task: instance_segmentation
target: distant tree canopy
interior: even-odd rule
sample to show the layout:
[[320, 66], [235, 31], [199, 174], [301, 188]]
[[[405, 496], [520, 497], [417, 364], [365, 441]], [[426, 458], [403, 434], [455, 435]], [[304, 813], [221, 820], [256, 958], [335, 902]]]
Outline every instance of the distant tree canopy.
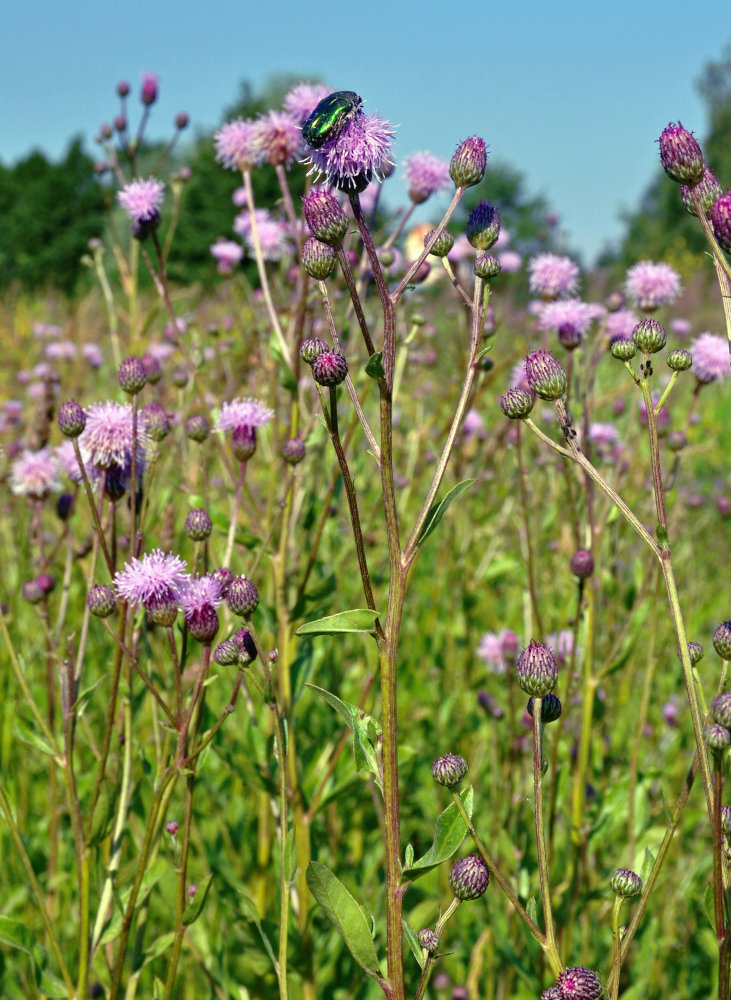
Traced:
[[[638, 211], [625, 217], [627, 226], [626, 234], [618, 254], [618, 262], [625, 266], [634, 262], [641, 256], [658, 260], [663, 259], [686, 272], [695, 270], [702, 262], [707, 245], [702, 231], [696, 219], [687, 212], [682, 202], [678, 184], [670, 180], [659, 167], [657, 175], [642, 198]], [[706, 105], [708, 116], [708, 133], [705, 138], [698, 137], [707, 162], [718, 178], [722, 188], [727, 189], [731, 183], [731, 46], [728, 46], [719, 61], [709, 63], [704, 70], [697, 85]], [[684, 122], [687, 128], [693, 123]]]

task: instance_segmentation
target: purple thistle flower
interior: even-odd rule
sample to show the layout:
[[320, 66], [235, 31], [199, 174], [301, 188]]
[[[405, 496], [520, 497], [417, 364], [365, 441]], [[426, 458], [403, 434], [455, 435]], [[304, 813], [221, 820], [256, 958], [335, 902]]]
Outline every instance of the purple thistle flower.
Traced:
[[518, 272], [521, 268], [523, 263], [523, 258], [521, 254], [513, 250], [508, 249], [497, 255], [501, 266], [502, 272], [510, 274]]
[[44, 352], [46, 359], [59, 361], [74, 360], [77, 354], [77, 346], [71, 341], [63, 340], [49, 343], [46, 347]]
[[216, 429], [224, 431], [234, 431], [242, 429], [254, 429], [266, 426], [274, 416], [274, 411], [265, 406], [261, 403], [251, 398], [240, 398], [230, 402], [224, 402], [216, 423]]
[[689, 336], [692, 328], [690, 323], [686, 318], [677, 317], [670, 321], [669, 328], [673, 333], [682, 338]]
[[449, 167], [448, 163], [428, 152], [417, 152], [406, 158], [404, 162], [404, 170], [408, 187], [409, 198], [416, 204], [423, 203], [433, 194], [447, 186], [450, 182]]
[[60, 467], [57, 457], [51, 449], [46, 447], [34, 452], [25, 449], [13, 462], [10, 468], [9, 477], [11, 490], [14, 494], [28, 497], [35, 500], [42, 500], [50, 494], [61, 491], [60, 472]]
[[515, 636], [510, 630], [504, 629], [499, 633], [486, 632], [482, 637], [476, 653], [486, 664], [495, 675], [501, 676], [506, 674], [508, 669], [508, 659], [506, 655], [506, 639], [511, 639]]
[[578, 287], [580, 271], [578, 265], [568, 257], [555, 255], [550, 253], [544, 253], [530, 259], [528, 266], [530, 290], [545, 300], [551, 301], [558, 298], [562, 295], [574, 294]]
[[[131, 404], [120, 404], [113, 402], [104, 402], [90, 406], [85, 412], [87, 419], [85, 428], [80, 437], [79, 441], [85, 465], [90, 463], [99, 469], [107, 469], [116, 466], [122, 469], [127, 469], [131, 461], [133, 434], [133, 417]], [[147, 443], [147, 435], [142, 426], [138, 423], [137, 434], [138, 449], [143, 450]]]
[[680, 277], [674, 269], [667, 264], [648, 261], [641, 261], [627, 270], [624, 289], [627, 296], [634, 304], [645, 311], [652, 311], [664, 305], [672, 304], [680, 293], [681, 289]]
[[310, 173], [324, 174], [328, 184], [348, 192], [358, 192], [365, 189], [374, 177], [381, 177], [393, 164], [390, 154], [391, 140], [395, 132], [390, 122], [378, 116], [360, 113], [348, 120], [339, 135], [327, 141], [319, 149], [311, 149], [308, 160], [312, 165]]
[[728, 377], [730, 372], [729, 348], [727, 339], [719, 335], [708, 332], [700, 334], [691, 344], [691, 351], [693, 362], [693, 370], [699, 382], [706, 383]]
[[155, 550], [139, 559], [133, 558], [114, 578], [114, 586], [118, 595], [133, 605], [147, 607], [150, 603], [173, 602], [177, 604], [181, 599], [183, 587], [189, 578], [185, 562], [178, 556], [171, 553], [164, 553], [160, 550]]
[[[289, 236], [289, 231], [287, 223], [273, 218], [267, 209], [256, 209], [254, 214], [259, 242], [264, 259], [270, 261], [277, 261], [288, 255], [292, 254], [294, 248]], [[255, 254], [250, 211], [246, 210], [238, 214], [234, 222], [234, 230], [244, 241], [251, 256]]]
[[639, 321], [639, 317], [631, 310], [623, 309], [618, 310], [607, 314], [606, 323], [606, 331], [611, 341], [618, 339], [631, 339], [633, 331]]
[[302, 82], [295, 85], [284, 97], [283, 105], [285, 109], [301, 126], [306, 120], [319, 102], [332, 93], [332, 88], [325, 84], [313, 84], [306, 82]]
[[289, 166], [300, 154], [302, 147], [302, 137], [301, 130], [291, 115], [286, 112], [274, 110], [265, 115], [260, 116], [256, 122], [256, 142], [261, 152], [262, 159], [271, 164]]
[[587, 303], [575, 298], [551, 301], [543, 304], [538, 317], [538, 324], [540, 329], [548, 331], [560, 331], [561, 327], [570, 325], [582, 339], [593, 322], [604, 314], [604, 307], [594, 303]]
[[212, 255], [217, 261], [217, 269], [219, 274], [226, 275], [230, 275], [241, 260], [243, 256], [243, 249], [239, 243], [221, 238], [209, 248]]
[[129, 183], [117, 193], [117, 199], [123, 207], [132, 223], [152, 222], [159, 216], [159, 209], [164, 198], [164, 183], [150, 176], [147, 180], [136, 180]]
[[223, 125], [214, 135], [214, 144], [216, 152], [216, 160], [226, 168], [241, 171], [250, 171], [262, 162], [262, 151], [258, 143], [258, 130], [257, 123], [250, 119], [245, 120], [240, 117]]
[[100, 348], [97, 344], [89, 343], [82, 345], [81, 352], [86, 362], [92, 367], [96, 368], [101, 367], [104, 361], [104, 358]]

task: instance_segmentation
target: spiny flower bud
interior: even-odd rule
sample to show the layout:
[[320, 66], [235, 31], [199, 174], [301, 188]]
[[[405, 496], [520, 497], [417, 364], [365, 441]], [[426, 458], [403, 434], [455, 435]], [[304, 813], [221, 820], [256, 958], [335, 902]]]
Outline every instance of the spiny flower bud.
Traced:
[[475, 185], [481, 181], [485, 173], [487, 153], [485, 143], [483, 139], [475, 135], [463, 141], [458, 147], [451, 160], [449, 170], [450, 176], [457, 187], [465, 188]]
[[189, 122], [189, 115], [184, 111], [177, 114], [174, 120], [175, 127], [180, 130], [184, 129], [188, 126]]
[[630, 361], [635, 355], [637, 351], [633, 341], [623, 338], [618, 338], [611, 343], [610, 350], [613, 357], [624, 362]]
[[231, 665], [237, 663], [239, 658], [239, 650], [235, 641], [230, 638], [219, 643], [214, 651], [213, 657], [215, 662], [220, 665]]
[[610, 884], [613, 891], [616, 895], [622, 898], [630, 898], [640, 893], [642, 889], [642, 881], [639, 875], [628, 869], [620, 868], [615, 870], [610, 879]]
[[667, 339], [664, 326], [653, 318], [647, 317], [635, 326], [632, 335], [633, 342], [639, 351], [646, 355], [650, 355], [659, 351], [664, 347]]
[[501, 270], [501, 266], [499, 260], [495, 257], [488, 254], [481, 254], [475, 260], [473, 264], [473, 273], [478, 277], [486, 281], [488, 281], [497, 276]]
[[25, 581], [22, 587], [22, 595], [30, 604], [38, 604], [43, 598], [44, 592], [37, 579]]
[[[556, 721], [560, 718], [562, 711], [562, 705], [558, 697], [550, 693], [543, 697], [541, 705], [541, 722], [547, 724]], [[534, 716], [534, 698], [530, 697], [527, 706], [527, 710], [532, 719]]]
[[701, 208], [706, 217], [710, 218], [712, 208], [714, 204], [722, 195], [723, 191], [714, 173], [706, 166], [701, 182], [692, 187], [681, 185], [680, 191], [681, 198], [686, 209], [691, 215], [697, 215], [694, 198], [700, 199]]
[[526, 376], [530, 389], [542, 399], [552, 401], [561, 398], [566, 392], [568, 385], [568, 381], [566, 373], [558, 361], [547, 351], [538, 350], [530, 353], [526, 356], [525, 363]]
[[731, 732], [721, 724], [715, 723], [706, 727], [703, 731], [703, 737], [704, 741], [709, 748], [716, 751], [720, 751], [731, 745]]
[[699, 643], [691, 641], [687, 645], [691, 664], [695, 665], [703, 658], [704, 654], [703, 646]]
[[298, 464], [304, 459], [306, 452], [306, 447], [304, 441], [297, 436], [286, 441], [282, 448], [282, 455], [284, 459], [288, 464], [293, 466]]
[[698, 184], [703, 177], [705, 163], [701, 148], [697, 141], [689, 131], [684, 128], [680, 122], [676, 124], [671, 122], [663, 131], [658, 141], [662, 166], [668, 176], [676, 182], [690, 186]]
[[323, 189], [315, 187], [302, 199], [304, 215], [308, 227], [311, 234], [322, 242], [336, 247], [340, 245], [348, 227], [348, 221], [344, 211], [334, 195]]
[[171, 627], [177, 618], [178, 608], [176, 597], [169, 595], [150, 598], [144, 605], [146, 613], [152, 622], [163, 627]]
[[239, 665], [245, 666], [256, 660], [258, 654], [255, 643], [248, 629], [242, 629], [233, 635], [232, 640], [236, 643], [239, 653]]
[[232, 612], [238, 616], [249, 617], [259, 604], [259, 593], [253, 582], [244, 577], [233, 578], [229, 586], [226, 598]]
[[146, 376], [148, 382], [152, 384], [156, 384], [162, 379], [163, 373], [162, 366], [159, 359], [150, 353], [145, 353], [139, 359]]
[[499, 405], [504, 415], [512, 419], [526, 419], [530, 414], [534, 405], [533, 397], [527, 391], [515, 388], [510, 388], [507, 392], [500, 396], [499, 401]]
[[311, 365], [318, 356], [330, 350], [329, 346], [324, 340], [317, 338], [306, 338], [300, 345], [299, 353], [302, 360]]
[[223, 599], [227, 596], [231, 581], [234, 579], [232, 571], [226, 567], [219, 567], [211, 572], [211, 576], [218, 582], [220, 590], [220, 595]]
[[86, 415], [78, 402], [74, 400], [68, 400], [59, 406], [58, 415], [58, 424], [61, 431], [64, 436], [71, 439], [80, 436], [86, 425]]
[[219, 620], [217, 612], [213, 606], [208, 605], [197, 609], [194, 613], [186, 615], [186, 623], [190, 634], [198, 641], [205, 644], [210, 644], [219, 630]]
[[713, 641], [714, 649], [722, 659], [727, 661], [731, 660], [731, 621], [727, 620], [718, 625], [713, 634]]
[[[447, 229], [443, 229], [437, 238], [429, 253], [440, 258], [446, 257], [454, 246], [454, 239]], [[426, 247], [436, 230], [430, 230], [424, 239], [424, 246]]]
[[114, 592], [110, 587], [103, 585], [94, 585], [88, 592], [86, 603], [90, 613], [100, 618], [106, 618], [110, 616], [116, 608], [116, 598]]
[[554, 986], [542, 992], [540, 1000], [563, 1000], [563, 994], [558, 987]]
[[195, 414], [186, 419], [185, 426], [185, 432], [187, 437], [199, 443], [201, 443], [206, 440], [210, 432], [210, 425], [206, 417], [200, 414]]
[[477, 899], [486, 891], [489, 881], [489, 871], [482, 858], [477, 855], [469, 855], [455, 863], [450, 872], [449, 879], [450, 886], [455, 897], [463, 901]]
[[305, 271], [313, 278], [319, 281], [323, 281], [330, 277], [335, 269], [337, 261], [336, 249], [313, 236], [308, 238], [303, 246], [301, 260]]
[[679, 372], [688, 370], [692, 365], [692, 356], [687, 350], [681, 349], [677, 349], [670, 352], [667, 358], [667, 363], [671, 370]]
[[165, 439], [171, 430], [170, 418], [164, 408], [158, 402], [152, 402], [145, 405], [141, 412], [141, 419], [149, 436], [158, 443]]
[[670, 432], [667, 436], [666, 441], [667, 446], [672, 452], [676, 453], [682, 451], [687, 445], [687, 436], [684, 431], [678, 429]]
[[572, 573], [580, 579], [585, 579], [592, 575], [594, 571], [594, 560], [590, 551], [580, 549], [575, 552], [570, 561], [570, 568]]
[[553, 690], [557, 681], [558, 669], [556, 661], [550, 649], [544, 644], [531, 639], [528, 647], [522, 651], [516, 662], [516, 672], [519, 685], [527, 694], [542, 698]]
[[207, 512], [203, 509], [192, 509], [188, 514], [185, 521], [184, 528], [186, 535], [190, 538], [196, 541], [202, 541], [206, 539], [210, 536], [212, 529], [212, 524], [211, 519]]
[[348, 364], [346, 358], [340, 353], [333, 351], [327, 351], [317, 356], [312, 364], [312, 376], [318, 384], [328, 387], [336, 386], [346, 379], [348, 372]]
[[448, 787], [454, 787], [463, 779], [468, 769], [467, 761], [462, 757], [456, 754], [448, 753], [437, 758], [432, 765], [431, 772], [434, 779], [438, 784]]
[[433, 955], [437, 952], [439, 944], [439, 938], [435, 931], [431, 928], [428, 927], [421, 930], [418, 935], [418, 940], [421, 946], [431, 955]]
[[713, 721], [731, 730], [731, 691], [725, 691], [714, 697], [711, 703], [710, 711]]
[[500, 231], [500, 220], [498, 211], [485, 200], [479, 203], [471, 212], [466, 227], [466, 235], [468, 240], [473, 247], [484, 252], [494, 245], [498, 238]]
[[715, 237], [722, 248], [726, 253], [731, 253], [731, 191], [728, 191], [719, 197], [714, 203], [711, 210], [710, 217]]
[[596, 972], [585, 967], [572, 967], [564, 970], [557, 979], [556, 985], [561, 992], [562, 1000], [600, 1000], [605, 994], [600, 980]]

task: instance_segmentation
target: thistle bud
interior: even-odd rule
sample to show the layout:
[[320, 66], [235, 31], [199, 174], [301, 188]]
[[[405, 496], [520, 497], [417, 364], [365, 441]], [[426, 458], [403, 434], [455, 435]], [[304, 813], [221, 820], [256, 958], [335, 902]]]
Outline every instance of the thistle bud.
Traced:
[[547, 351], [538, 350], [530, 353], [526, 356], [525, 363], [526, 376], [530, 389], [542, 399], [552, 401], [559, 399], [565, 394], [568, 386], [568, 381], [566, 373], [558, 361]]
[[715, 723], [704, 728], [703, 733], [703, 737], [704, 741], [709, 748], [715, 751], [721, 751], [731, 744], [731, 732], [721, 724]]
[[[562, 711], [562, 705], [559, 699], [550, 692], [542, 698], [541, 709], [541, 722], [547, 724], [556, 721], [560, 718]], [[532, 696], [528, 701], [527, 708], [528, 713], [532, 719], [534, 716], [534, 700]]]
[[165, 439], [169, 433], [171, 428], [170, 419], [166, 411], [159, 403], [152, 402], [145, 405], [141, 412], [141, 419], [149, 436], [156, 442], [160, 442]]
[[637, 351], [633, 341], [623, 338], [618, 338], [611, 343], [610, 352], [613, 357], [624, 362], [628, 362], [636, 355]]
[[558, 667], [554, 656], [550, 649], [544, 644], [531, 639], [529, 645], [519, 656], [516, 663], [516, 672], [519, 685], [527, 694], [542, 698], [551, 692], [556, 685], [558, 674]]
[[298, 464], [304, 459], [306, 452], [306, 447], [304, 441], [297, 436], [286, 441], [282, 448], [282, 455], [286, 463], [293, 466]]
[[302, 360], [311, 365], [318, 356], [330, 350], [329, 346], [325, 341], [318, 338], [308, 338], [300, 344], [299, 354]]
[[481, 254], [475, 260], [473, 264], [473, 272], [475, 276], [487, 281], [497, 276], [501, 270], [501, 266], [499, 260], [495, 257], [488, 254]]
[[722, 248], [726, 253], [731, 253], [731, 191], [728, 191], [719, 197], [714, 203], [711, 210], [710, 217], [715, 237]]
[[676, 182], [690, 186], [697, 185], [703, 178], [705, 164], [702, 151], [697, 141], [689, 131], [684, 128], [680, 122], [676, 124], [671, 122], [663, 131], [658, 141], [662, 166], [668, 176]]
[[580, 579], [585, 579], [591, 576], [594, 571], [594, 560], [591, 552], [581, 549], [575, 552], [570, 561], [570, 568], [572, 573]]
[[318, 384], [328, 387], [334, 387], [344, 381], [348, 373], [348, 364], [346, 358], [340, 353], [333, 351], [327, 351], [317, 356], [312, 364], [312, 376]]
[[86, 603], [90, 613], [100, 618], [106, 618], [110, 616], [116, 608], [116, 598], [114, 592], [110, 587], [103, 585], [94, 585], [88, 592]]
[[731, 806], [722, 806], [721, 811], [721, 824], [723, 833], [727, 839], [731, 836]]
[[731, 621], [727, 620], [718, 625], [713, 634], [713, 644], [715, 650], [722, 659], [727, 661], [731, 660]]
[[701, 182], [692, 187], [681, 185], [680, 191], [681, 198], [686, 209], [691, 215], [697, 215], [694, 198], [699, 198], [702, 210], [706, 217], [710, 218], [712, 208], [714, 204], [722, 195], [723, 191], [714, 173], [706, 166]]
[[188, 514], [185, 521], [184, 528], [186, 535], [194, 541], [202, 541], [206, 539], [210, 536], [212, 529], [212, 524], [211, 519], [207, 512], [203, 509], [192, 509]]
[[596, 972], [585, 967], [572, 967], [564, 970], [557, 979], [556, 984], [564, 1000], [600, 1000], [605, 995], [601, 981]]
[[231, 638], [221, 642], [217, 645], [213, 655], [214, 661], [219, 665], [231, 665], [237, 663], [239, 658], [239, 650], [235, 641]]
[[469, 855], [455, 863], [450, 872], [449, 879], [450, 886], [455, 897], [463, 901], [476, 899], [483, 895], [489, 885], [489, 871], [482, 858], [477, 855]]
[[473, 247], [484, 252], [494, 245], [498, 238], [500, 231], [500, 220], [498, 210], [486, 200], [479, 203], [471, 212], [466, 227], [466, 235], [468, 240]]
[[253, 582], [244, 577], [233, 578], [230, 584], [226, 597], [229, 607], [234, 614], [243, 617], [249, 617], [255, 610], [259, 602], [259, 593]]
[[671, 370], [679, 372], [688, 370], [692, 365], [692, 356], [687, 350], [681, 349], [677, 349], [670, 352], [667, 358], [667, 363]]
[[534, 400], [530, 393], [524, 390], [512, 388], [499, 397], [499, 405], [504, 415], [511, 419], [526, 419], [530, 414], [534, 405]]
[[456, 754], [448, 753], [437, 758], [432, 765], [431, 772], [434, 779], [437, 783], [446, 787], [454, 787], [463, 779], [468, 769], [467, 761], [462, 757]]
[[86, 415], [78, 402], [74, 400], [68, 400], [59, 406], [58, 415], [58, 424], [61, 431], [64, 436], [71, 439], [80, 436], [86, 425]]
[[[447, 229], [443, 229], [437, 238], [429, 253], [440, 258], [446, 257], [454, 246], [454, 239]], [[424, 239], [424, 245], [426, 248], [435, 230], [431, 230]]]
[[185, 432], [187, 437], [199, 443], [201, 443], [206, 440], [210, 432], [210, 425], [206, 417], [200, 414], [189, 416], [185, 423]]
[[306, 240], [302, 252], [301, 260], [305, 271], [313, 278], [319, 281], [323, 281], [330, 277], [335, 269], [337, 261], [336, 249], [313, 236]]
[[322, 188], [314, 187], [302, 200], [304, 213], [306, 222], [311, 234], [322, 242], [336, 247], [340, 245], [348, 227], [348, 220], [340, 204], [332, 194]]
[[703, 646], [699, 643], [691, 641], [692, 642], [688, 642], [688, 650], [691, 664], [695, 665], [703, 658], [704, 654]]
[[118, 373], [118, 382], [123, 391], [129, 395], [134, 395], [138, 394], [147, 382], [147, 376], [144, 368], [140, 360], [134, 356], [130, 356], [121, 362]]
[[640, 893], [642, 889], [642, 881], [639, 875], [632, 871], [624, 868], [620, 868], [615, 870], [610, 879], [610, 884], [613, 891], [619, 898], [630, 898]]
[[451, 160], [449, 170], [450, 176], [457, 187], [465, 188], [475, 185], [481, 181], [485, 173], [487, 153], [484, 140], [477, 136], [471, 136], [459, 145]]
[[439, 938], [435, 931], [431, 928], [423, 928], [418, 935], [418, 940], [421, 946], [431, 955], [436, 954], [439, 944]]
[[637, 349], [646, 356], [660, 351], [665, 345], [667, 337], [665, 329], [663, 325], [657, 321], [648, 317], [635, 326], [632, 335], [632, 340]]
[[714, 722], [731, 730], [731, 691], [725, 691], [714, 697], [711, 703], [710, 712]]

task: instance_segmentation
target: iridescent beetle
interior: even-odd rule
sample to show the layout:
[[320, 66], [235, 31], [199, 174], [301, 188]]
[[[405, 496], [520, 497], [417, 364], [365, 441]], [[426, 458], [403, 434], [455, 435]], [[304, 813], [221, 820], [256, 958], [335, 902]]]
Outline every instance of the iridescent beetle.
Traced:
[[311, 148], [318, 149], [329, 140], [336, 138], [340, 133], [349, 119], [355, 117], [363, 104], [361, 97], [357, 93], [350, 91], [336, 91], [323, 98], [316, 106], [305, 122], [302, 128], [302, 134], [305, 141]]

